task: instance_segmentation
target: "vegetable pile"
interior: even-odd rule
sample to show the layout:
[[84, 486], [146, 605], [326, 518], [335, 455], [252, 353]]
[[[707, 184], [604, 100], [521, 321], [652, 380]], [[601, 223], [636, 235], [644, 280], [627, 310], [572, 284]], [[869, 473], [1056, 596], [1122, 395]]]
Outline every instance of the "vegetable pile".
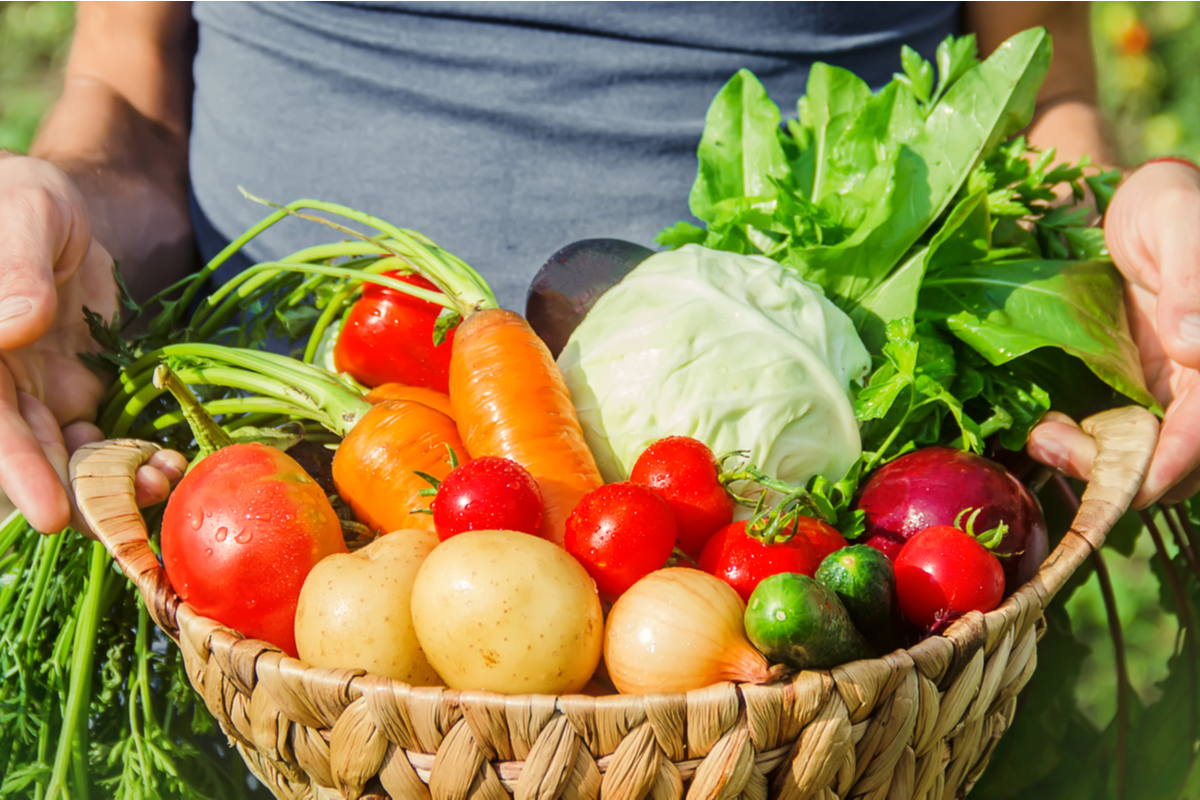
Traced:
[[[349, 207], [308, 200], [277, 208], [194, 276], [118, 320], [88, 319], [104, 350], [93, 363], [116, 374], [99, 419], [107, 435], [146, 438], [187, 453], [193, 464], [163, 509], [147, 510], [171, 584], [197, 611], [318, 667], [357, 668], [416, 685], [542, 694], [686, 692], [723, 680], [769, 682], [795, 670], [824, 669], [912, 645], [972, 611], [990, 611], [1034, 574], [1052, 544], [1035, 486], [1049, 478], [1018, 455], [1033, 425], [1051, 407], [1076, 415], [1129, 399], [1153, 407], [1123, 313], [1122, 284], [1091, 218], [1103, 212], [1117, 177], [1035, 152], [1019, 137], [1050, 61], [1050, 39], [1040, 29], [1018, 35], [980, 64], [971, 37], [943, 42], [934, 67], [906, 48], [901, 75], [875, 94], [853, 74], [819, 63], [785, 131], [779, 110], [750, 72], [737, 73], [712, 103], [690, 207], [706, 228], [679, 222], [658, 237], [671, 250], [648, 257], [587, 308], [557, 360], [523, 316], [501, 309], [479, 273], [425, 237]], [[40, 540], [17, 519], [0, 530], [0, 622], [12, 652], [1, 652], [0, 795], [81, 796], [102, 785], [119, 797], [236, 795], [242, 787], [218, 785], [223, 770], [194, 768], [202, 754], [176, 709], [195, 710], [176, 653], [155, 641], [145, 609], [127, 592], [102, 548], [72, 535]], [[260, 232], [290, 216], [333, 228], [342, 239], [252, 267], [200, 300], [211, 273]], [[288, 342], [292, 357], [270, 351], [267, 343]]]

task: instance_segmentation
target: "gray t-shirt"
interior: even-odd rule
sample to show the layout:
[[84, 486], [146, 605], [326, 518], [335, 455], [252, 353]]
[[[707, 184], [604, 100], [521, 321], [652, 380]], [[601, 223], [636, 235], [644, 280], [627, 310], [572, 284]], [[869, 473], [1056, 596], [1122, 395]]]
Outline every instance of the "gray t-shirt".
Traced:
[[[241, 197], [236, 187], [279, 202], [311, 197], [343, 203], [424, 233], [475, 266], [491, 284], [503, 306], [523, 311], [528, 282], [548, 256], [571, 241], [595, 237], [618, 237], [651, 246], [659, 229], [689, 216], [687, 202], [707, 107], [718, 90], [738, 68], [749, 68], [762, 80], [787, 117], [793, 114], [814, 60], [848, 67], [877, 87], [899, 68], [899, 48], [906, 43], [930, 58], [939, 40], [958, 29], [959, 3], [196, 3], [199, 31], [190, 155], [193, 213], [201, 254], [205, 261], [267, 211]], [[337, 238], [337, 234], [308, 223], [287, 220], [245, 249], [250, 261], [277, 258], [307, 245]], [[249, 262], [228, 264], [219, 279]]]

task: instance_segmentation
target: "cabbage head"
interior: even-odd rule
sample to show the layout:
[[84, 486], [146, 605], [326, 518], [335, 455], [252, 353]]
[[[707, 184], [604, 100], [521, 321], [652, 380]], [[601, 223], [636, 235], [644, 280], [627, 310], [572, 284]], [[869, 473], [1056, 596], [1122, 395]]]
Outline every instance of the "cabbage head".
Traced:
[[626, 480], [638, 455], [653, 441], [669, 435], [689, 435], [707, 444], [717, 454], [743, 449], [765, 473], [800, 486], [817, 474], [835, 482], [845, 475], [861, 454], [861, 441], [849, 393], [850, 381], [861, 381], [870, 370], [870, 358], [848, 317], [823, 296], [822, 290], [774, 261], [687, 245], [680, 250], [653, 255], [602, 296], [571, 337], [558, 360], [590, 446], [606, 482]]

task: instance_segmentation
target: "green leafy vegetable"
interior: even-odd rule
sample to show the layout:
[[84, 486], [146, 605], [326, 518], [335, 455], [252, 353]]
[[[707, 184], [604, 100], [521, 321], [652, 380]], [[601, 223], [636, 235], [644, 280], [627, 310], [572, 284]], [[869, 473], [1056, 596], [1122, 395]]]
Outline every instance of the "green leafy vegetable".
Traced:
[[924, 318], [942, 321], [950, 331], [994, 364], [1003, 364], [1041, 347], [1056, 347], [1080, 359], [1104, 381], [1137, 402], [1156, 408], [1157, 404], [1146, 389], [1139, 358], [1125, 319], [1122, 277], [1108, 261], [1027, 261], [977, 263], [942, 269], [927, 277], [921, 288], [920, 312]]

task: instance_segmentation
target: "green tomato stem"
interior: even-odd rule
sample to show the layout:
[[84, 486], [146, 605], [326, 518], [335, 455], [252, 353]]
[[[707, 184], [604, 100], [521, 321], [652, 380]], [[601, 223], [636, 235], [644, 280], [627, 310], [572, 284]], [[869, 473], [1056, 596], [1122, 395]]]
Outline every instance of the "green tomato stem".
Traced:
[[154, 371], [153, 382], [154, 388], [168, 390], [180, 404], [183, 417], [187, 421], [199, 448], [199, 453], [192, 465], [221, 449], [235, 443], [226, 431], [222, 429], [190, 390], [171, 370], [166, 364], [162, 364]]

